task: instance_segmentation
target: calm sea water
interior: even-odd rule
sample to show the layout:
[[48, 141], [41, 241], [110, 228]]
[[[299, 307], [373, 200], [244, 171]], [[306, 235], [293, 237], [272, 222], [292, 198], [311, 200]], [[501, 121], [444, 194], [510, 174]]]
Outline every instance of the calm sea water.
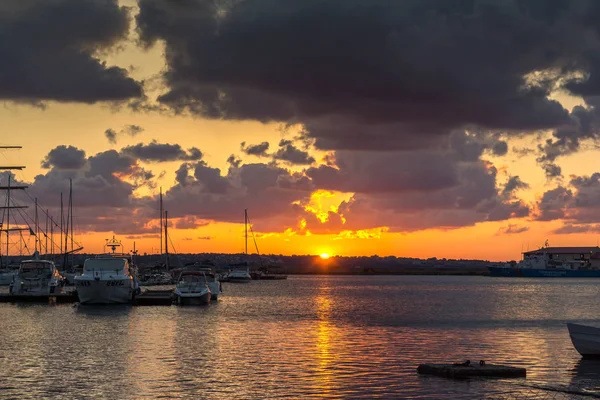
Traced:
[[[246, 284], [224, 284], [224, 297], [208, 307], [104, 307], [61, 305], [22, 305], [0, 304], [0, 398], [173, 398], [241, 399], [288, 398], [507, 398], [528, 398], [547, 391], [531, 387], [574, 388], [600, 392], [600, 362], [583, 362], [572, 347], [565, 324], [569, 321], [600, 325], [600, 280], [542, 279], [519, 279], [480, 277], [349, 276], [291, 276], [285, 281], [257, 281]], [[416, 367], [422, 362], [452, 362], [468, 359], [528, 367], [528, 378], [513, 380], [454, 380], [416, 375]]]

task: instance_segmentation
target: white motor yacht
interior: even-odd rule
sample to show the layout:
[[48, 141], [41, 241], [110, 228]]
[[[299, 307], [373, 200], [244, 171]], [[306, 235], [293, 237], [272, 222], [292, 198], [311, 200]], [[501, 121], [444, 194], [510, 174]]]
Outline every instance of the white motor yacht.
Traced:
[[205, 276], [206, 280], [208, 286], [211, 291], [211, 296], [212, 300], [218, 300], [218, 298], [222, 292], [222, 287], [220, 282], [218, 278], [211, 268], [203, 267], [196, 270], [196, 271], [203, 272]]
[[205, 273], [201, 271], [182, 271], [179, 276], [176, 287], [173, 293], [175, 301], [178, 305], [205, 305], [210, 304], [212, 296], [211, 290], [208, 284]]
[[75, 284], [79, 298], [81, 304], [122, 304], [131, 303], [139, 290], [135, 277], [134, 271], [127, 258], [104, 256], [105, 257], [91, 258], [85, 261], [82, 274], [74, 278]]
[[9, 292], [12, 295], [27, 296], [35, 296], [52, 294], [57, 292], [64, 282], [64, 278], [60, 274], [55, 266], [54, 262], [47, 260], [25, 260], [21, 262], [18, 272], [15, 275], [13, 283], [9, 287]]
[[227, 281], [233, 283], [247, 283], [251, 281], [252, 279], [248, 269], [233, 269], [228, 275], [227, 277]]

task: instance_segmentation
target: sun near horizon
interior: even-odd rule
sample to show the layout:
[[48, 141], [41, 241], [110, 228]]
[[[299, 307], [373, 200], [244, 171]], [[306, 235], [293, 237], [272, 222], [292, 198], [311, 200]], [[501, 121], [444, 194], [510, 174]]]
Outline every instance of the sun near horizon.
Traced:
[[325, 260], [330, 258], [330, 255], [327, 253], [321, 253], [320, 256], [320, 258]]

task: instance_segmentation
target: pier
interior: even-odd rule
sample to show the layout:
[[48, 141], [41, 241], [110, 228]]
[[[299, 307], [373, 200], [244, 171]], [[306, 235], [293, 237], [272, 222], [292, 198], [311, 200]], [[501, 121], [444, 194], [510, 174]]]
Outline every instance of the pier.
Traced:
[[57, 293], [53, 294], [35, 295], [11, 295], [7, 293], [0, 293], [0, 303], [70, 303], [74, 303], [78, 301], [77, 292], [74, 290]]

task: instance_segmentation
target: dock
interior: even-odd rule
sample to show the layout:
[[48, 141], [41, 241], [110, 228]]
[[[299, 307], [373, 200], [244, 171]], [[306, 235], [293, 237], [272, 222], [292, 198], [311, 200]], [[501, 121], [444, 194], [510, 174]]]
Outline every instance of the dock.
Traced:
[[0, 293], [0, 303], [43, 303], [47, 304], [54, 303], [74, 303], [78, 301], [78, 297], [76, 291], [72, 290], [74, 291], [69, 291], [60, 293], [39, 295], [11, 295], [7, 293]]
[[486, 364], [482, 366], [476, 364], [472, 364], [468, 366], [449, 364], [422, 364], [418, 366], [417, 371], [420, 374], [424, 374], [440, 376], [448, 378], [459, 379], [474, 377], [494, 377], [511, 378], [526, 377], [526, 368], [508, 366], [491, 364]]
[[134, 305], [139, 306], [158, 306], [163, 305], [168, 306], [172, 305], [173, 301], [172, 296], [172, 290], [147, 290], [135, 297], [134, 301]]

